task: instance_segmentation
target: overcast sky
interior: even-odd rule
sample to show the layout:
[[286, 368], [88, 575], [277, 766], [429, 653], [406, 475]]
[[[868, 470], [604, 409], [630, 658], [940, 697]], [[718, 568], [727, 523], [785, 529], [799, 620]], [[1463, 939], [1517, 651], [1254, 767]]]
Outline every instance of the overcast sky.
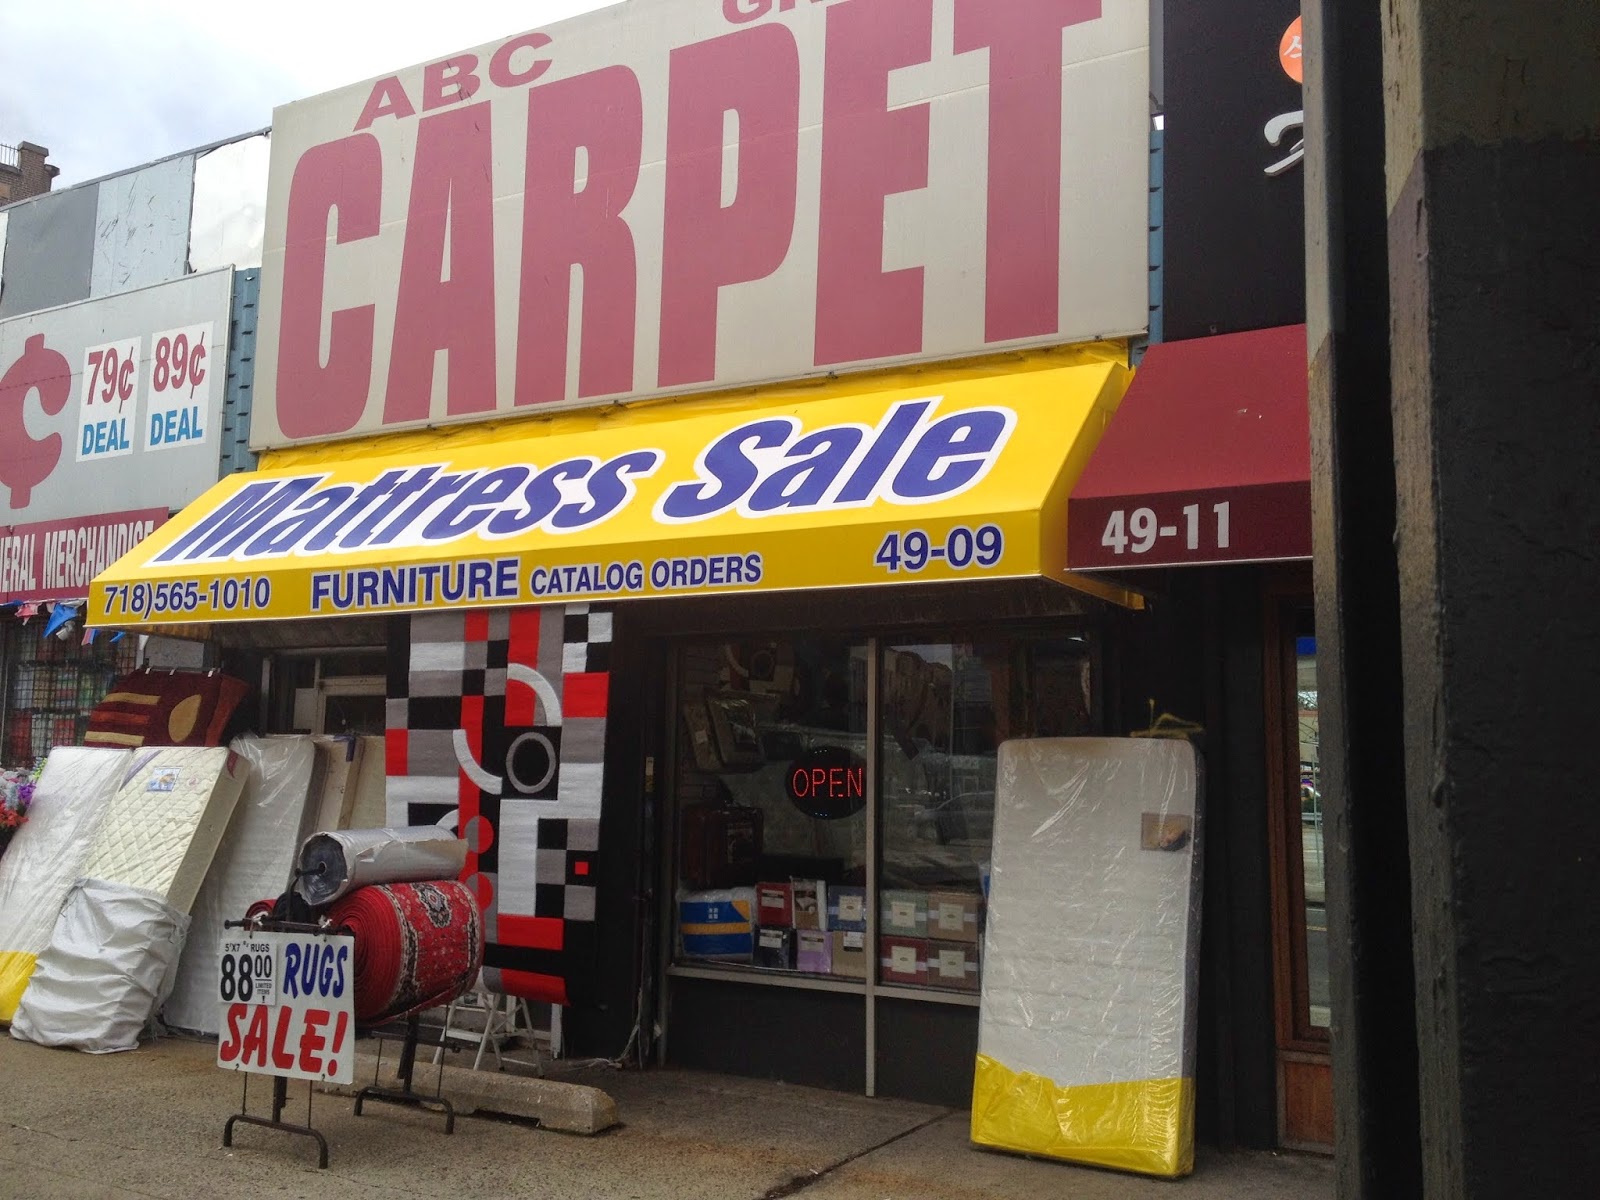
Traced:
[[605, 6], [611, 0], [387, 0], [248, 0], [244, 3], [190, 0], [0, 0], [0, 144], [28, 140], [48, 147], [61, 172], [55, 186], [70, 185], [271, 124], [272, 107]]

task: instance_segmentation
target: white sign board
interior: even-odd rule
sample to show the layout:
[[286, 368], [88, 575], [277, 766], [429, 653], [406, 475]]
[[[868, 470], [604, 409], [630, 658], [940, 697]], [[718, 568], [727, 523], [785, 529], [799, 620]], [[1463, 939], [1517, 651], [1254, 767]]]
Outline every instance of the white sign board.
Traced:
[[219, 969], [219, 1001], [223, 1008], [216, 1065], [225, 1069], [319, 1081], [352, 1083], [355, 1053], [354, 1004], [354, 938], [347, 935], [255, 933], [237, 929], [222, 936]]
[[221, 269], [112, 296], [80, 302], [0, 321], [0, 526], [29, 525], [131, 510], [181, 508], [218, 480], [233, 271]]
[[634, 0], [277, 109], [274, 113], [252, 434], [256, 447], [681, 393], [1142, 332], [1148, 320], [1149, 5], [1128, 0]]

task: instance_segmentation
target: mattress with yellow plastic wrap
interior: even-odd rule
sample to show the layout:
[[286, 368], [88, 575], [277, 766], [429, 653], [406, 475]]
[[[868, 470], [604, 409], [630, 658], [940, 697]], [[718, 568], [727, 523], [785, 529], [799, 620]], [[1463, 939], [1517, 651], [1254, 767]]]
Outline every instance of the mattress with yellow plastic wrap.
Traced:
[[69, 889], [81, 873], [95, 842], [105, 814], [133, 759], [131, 750], [62, 747], [51, 751], [35, 792], [28, 818], [0, 859], [0, 1021], [11, 1022], [40, 954], [47, 946]]
[[1187, 1175], [1193, 1167], [1195, 1010], [1199, 939], [1199, 768], [1193, 747], [1186, 740], [1075, 738], [1010, 741], [1000, 748], [971, 1138], [981, 1146], [1160, 1176]]

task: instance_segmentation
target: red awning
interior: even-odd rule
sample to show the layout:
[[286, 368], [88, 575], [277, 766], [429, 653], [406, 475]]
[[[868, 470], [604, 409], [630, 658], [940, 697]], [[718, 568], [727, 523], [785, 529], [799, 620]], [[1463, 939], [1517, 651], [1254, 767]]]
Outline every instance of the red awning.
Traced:
[[1132, 384], [1071, 495], [1068, 511], [1068, 566], [1072, 570], [1304, 559], [1311, 555], [1306, 329], [1301, 325], [1154, 345], [1148, 350]]

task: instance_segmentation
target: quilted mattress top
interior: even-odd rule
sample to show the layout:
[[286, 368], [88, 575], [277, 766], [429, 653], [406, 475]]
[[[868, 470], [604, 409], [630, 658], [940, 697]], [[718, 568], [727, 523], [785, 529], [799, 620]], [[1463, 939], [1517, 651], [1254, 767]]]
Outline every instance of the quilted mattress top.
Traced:
[[246, 770], [234, 752], [225, 747], [172, 747], [135, 751], [133, 767], [109, 805], [83, 872], [89, 877], [153, 891], [181, 912], [188, 913], [241, 793]]

